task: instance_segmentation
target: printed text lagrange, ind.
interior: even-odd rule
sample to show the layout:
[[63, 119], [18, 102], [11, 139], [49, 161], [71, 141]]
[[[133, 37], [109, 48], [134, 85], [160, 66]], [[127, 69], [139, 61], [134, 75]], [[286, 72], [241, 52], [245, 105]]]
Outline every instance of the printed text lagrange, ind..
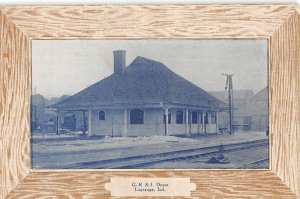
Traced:
[[166, 187], [170, 186], [166, 183], [162, 183], [156, 182], [158, 183], [148, 182], [144, 183], [140, 182], [133, 182], [132, 185], [133, 188], [134, 186], [134, 191], [139, 192], [151, 192], [162, 191], [166, 191]]

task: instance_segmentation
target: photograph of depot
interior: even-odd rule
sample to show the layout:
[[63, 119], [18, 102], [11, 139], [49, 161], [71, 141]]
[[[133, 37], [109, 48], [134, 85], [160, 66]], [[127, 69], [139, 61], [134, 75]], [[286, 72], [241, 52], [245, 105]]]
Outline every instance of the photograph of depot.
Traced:
[[32, 45], [32, 77], [31, 122], [32, 163], [33, 169], [265, 169], [269, 168], [269, 142], [268, 93], [267, 40], [33, 40]]

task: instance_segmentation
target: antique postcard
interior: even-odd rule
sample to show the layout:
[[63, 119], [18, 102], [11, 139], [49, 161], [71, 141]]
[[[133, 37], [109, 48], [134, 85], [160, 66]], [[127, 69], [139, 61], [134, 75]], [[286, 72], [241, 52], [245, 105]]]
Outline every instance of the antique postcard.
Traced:
[[37, 169], [269, 169], [269, 161], [268, 70], [267, 71], [268, 45], [267, 40], [229, 40], [32, 40], [32, 81], [31, 118], [32, 168]]

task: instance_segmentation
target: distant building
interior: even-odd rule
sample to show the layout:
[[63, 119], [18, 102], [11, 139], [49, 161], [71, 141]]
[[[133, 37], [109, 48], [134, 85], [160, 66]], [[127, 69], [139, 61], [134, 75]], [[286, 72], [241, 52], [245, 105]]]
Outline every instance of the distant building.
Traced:
[[253, 112], [252, 113], [252, 129], [258, 131], [265, 131], [266, 129], [269, 125], [268, 103], [268, 87], [266, 87], [260, 91], [253, 97], [252, 104], [253, 104], [252, 107]]
[[218, 114], [227, 105], [197, 86], [173, 72], [162, 63], [142, 57], [136, 57], [133, 62], [126, 68], [126, 51], [114, 51], [114, 73], [108, 77], [100, 81], [72, 96], [50, 107], [57, 109], [59, 122], [64, 112], [75, 111], [80, 111], [87, 116], [87, 124], [83, 121], [83, 125], [88, 127], [89, 135], [134, 136], [165, 135], [170, 135], [196, 133], [213, 133], [217, 132]]
[[55, 124], [52, 122], [55, 120], [55, 116], [56, 116], [55, 112], [48, 111], [46, 108], [46, 106], [48, 102], [48, 100], [41, 95], [40, 94], [36, 94], [31, 97], [31, 128], [32, 132], [44, 130], [47, 132], [52, 130], [53, 132], [55, 129]]
[[[251, 100], [254, 96], [253, 91], [248, 89], [249, 90], [234, 90], [233, 93], [233, 100], [234, 116], [234, 120], [233, 124], [235, 130], [251, 130], [251, 116], [252, 114], [251, 107], [249, 107], [249, 104], [251, 104]], [[219, 99], [228, 104], [228, 91], [213, 91], [209, 93]], [[229, 123], [228, 118], [229, 118], [228, 113], [224, 113], [220, 114], [220, 127], [225, 128], [227, 128]]]
[[[234, 129], [237, 130], [247, 131], [249, 130], [260, 131], [264, 131], [268, 125], [268, 92], [267, 87], [254, 95], [252, 90], [234, 90], [233, 95], [234, 117]], [[214, 91], [209, 93], [228, 104], [228, 91]], [[219, 117], [219, 122], [220, 122], [219, 126], [222, 128], [226, 128], [228, 125], [228, 113], [222, 113]]]
[[[55, 132], [57, 126], [56, 121], [57, 123], [56, 117], [57, 113], [52, 110], [47, 107], [52, 104], [57, 103], [69, 97], [70, 96], [64, 95], [59, 98], [54, 98], [48, 99], [43, 96], [40, 94], [36, 94], [31, 96], [31, 128], [32, 132]], [[77, 126], [75, 125], [78, 123], [72, 124], [70, 121], [70, 113], [63, 118], [66, 119], [65, 126], [62, 126], [62, 128], [70, 129], [71, 130], [75, 130]], [[77, 121], [80, 121], [80, 114], [78, 118], [77, 116]], [[73, 111], [71, 114], [74, 115]]]

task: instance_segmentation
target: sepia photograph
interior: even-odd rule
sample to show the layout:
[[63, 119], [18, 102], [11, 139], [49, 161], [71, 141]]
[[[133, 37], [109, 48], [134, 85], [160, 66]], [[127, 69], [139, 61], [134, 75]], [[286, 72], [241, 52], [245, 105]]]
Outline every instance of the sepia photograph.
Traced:
[[31, 108], [31, 154], [32, 168], [37, 169], [269, 169], [269, 163], [268, 51], [268, 40], [249, 39], [205, 40], [160, 40], [32, 40], [32, 85]]

